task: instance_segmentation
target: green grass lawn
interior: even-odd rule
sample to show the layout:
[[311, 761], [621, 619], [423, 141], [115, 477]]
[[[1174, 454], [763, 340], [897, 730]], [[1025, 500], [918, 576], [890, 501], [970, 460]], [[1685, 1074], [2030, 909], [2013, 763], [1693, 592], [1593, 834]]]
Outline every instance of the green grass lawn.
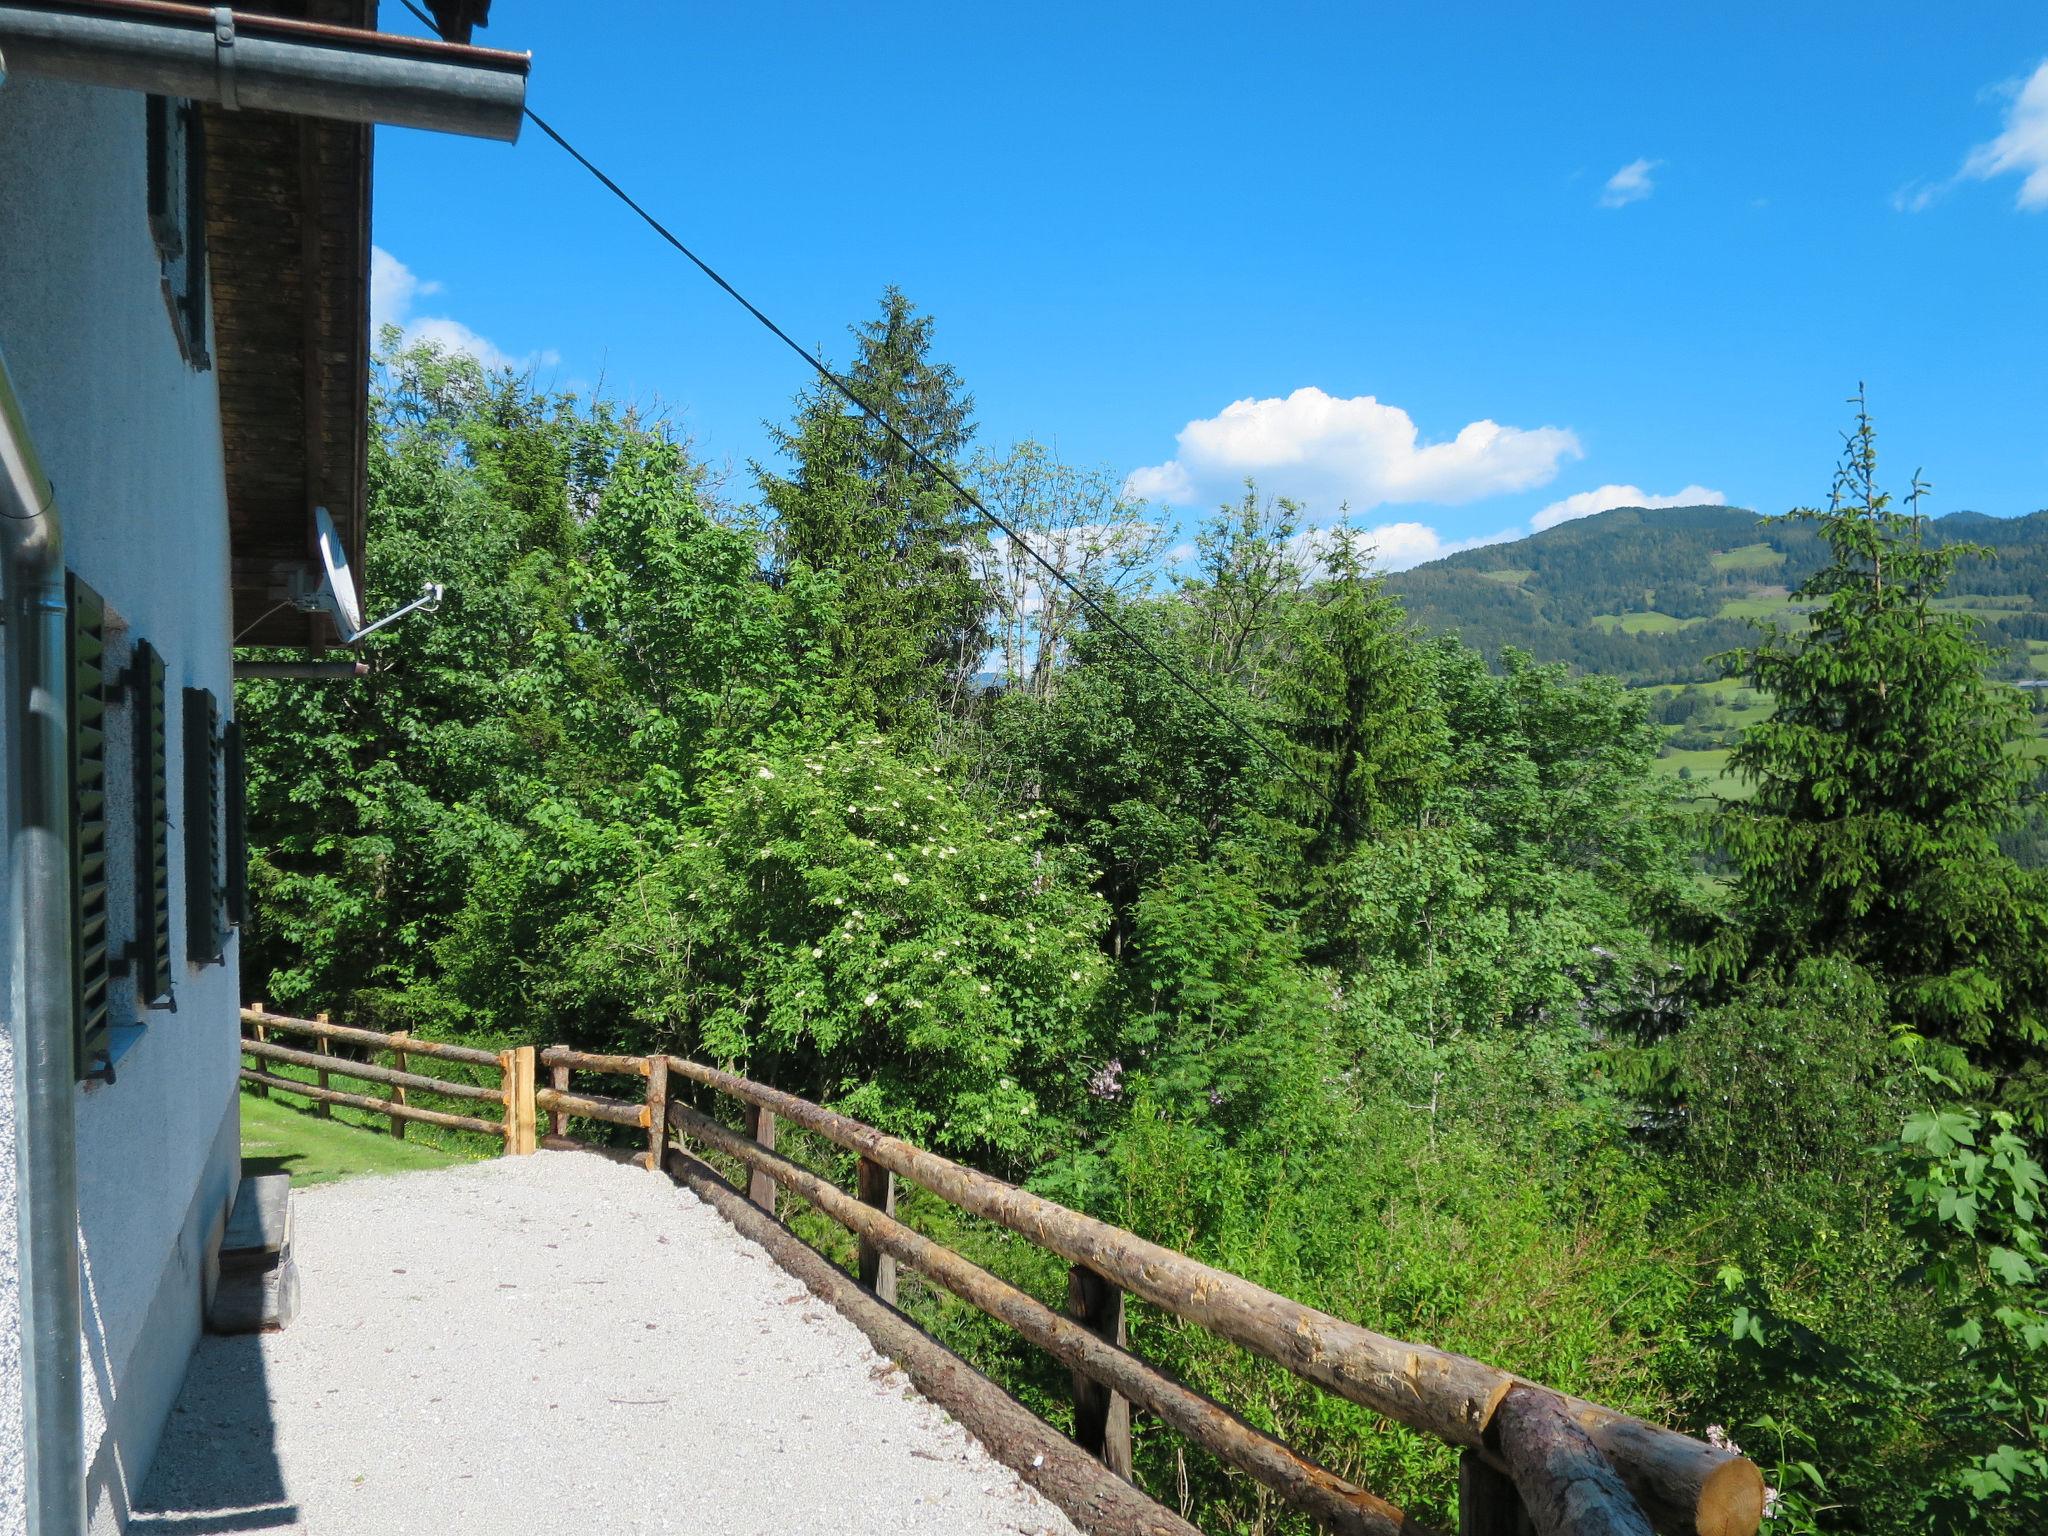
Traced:
[[1753, 596], [1726, 600], [1722, 605], [1717, 616], [1725, 619], [1788, 620], [1804, 611], [1804, 605], [1795, 605], [1783, 596]]
[[1692, 776], [1683, 783], [1685, 788], [1694, 798], [1747, 799], [1753, 787], [1727, 774], [1728, 748], [1686, 750], [1668, 749], [1654, 761], [1655, 769], [1676, 779], [1681, 768], [1689, 768]]
[[1506, 585], [1519, 585], [1526, 581], [1534, 574], [1533, 569], [1519, 568], [1507, 568], [1503, 569], [1481, 571], [1476, 573], [1483, 579]]
[[488, 1156], [479, 1137], [477, 1148], [437, 1144], [425, 1138], [434, 1128], [410, 1124], [405, 1141], [392, 1137], [387, 1129], [352, 1123], [354, 1112], [337, 1107], [334, 1120], [323, 1119], [280, 1094], [264, 1098], [245, 1085], [241, 1094], [241, 1149], [245, 1173], [290, 1172], [295, 1184], [309, 1186], [351, 1177], [443, 1167]]
[[1700, 623], [1700, 619], [1683, 619], [1657, 611], [1616, 614], [1592, 615], [1590, 622], [1610, 632], [1618, 626], [1623, 633], [1630, 634], [1673, 632]]
[[1715, 554], [1711, 558], [1711, 566], [1721, 572], [1774, 569], [1784, 564], [1787, 557], [1784, 552], [1776, 549], [1767, 543], [1759, 542]]

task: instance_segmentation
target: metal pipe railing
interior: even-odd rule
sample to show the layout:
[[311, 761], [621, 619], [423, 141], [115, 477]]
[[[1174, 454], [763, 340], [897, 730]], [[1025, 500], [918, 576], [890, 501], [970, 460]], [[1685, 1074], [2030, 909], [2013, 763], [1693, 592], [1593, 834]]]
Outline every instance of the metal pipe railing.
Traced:
[[159, 0], [81, 0], [52, 6], [0, 2], [0, 49], [11, 72], [84, 84], [120, 88], [251, 109], [417, 128], [513, 141], [522, 124], [530, 56], [250, 14], [227, 7], [163, 3]]
[[61, 531], [54, 494], [38, 463], [6, 367], [0, 357], [0, 572], [4, 572], [5, 713], [8, 886], [12, 979], [8, 1013], [13, 1062], [27, 1519], [30, 1536], [81, 1536], [86, 1527], [80, 1271], [77, 1243], [73, 957], [75, 912], [72, 891], [67, 609]]

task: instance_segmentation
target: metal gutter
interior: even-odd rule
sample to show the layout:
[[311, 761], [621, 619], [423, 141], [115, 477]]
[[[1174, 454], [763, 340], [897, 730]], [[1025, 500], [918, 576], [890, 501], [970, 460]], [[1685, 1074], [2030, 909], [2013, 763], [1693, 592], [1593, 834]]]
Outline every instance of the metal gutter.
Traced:
[[12, 961], [8, 1019], [13, 1061], [28, 1530], [34, 1536], [81, 1536], [86, 1528], [80, 1272], [77, 1245], [72, 892], [67, 608], [61, 529], [53, 491], [37, 460], [5, 364], [0, 357], [0, 577], [4, 577], [4, 730], [7, 782], [8, 911], [19, 916], [5, 935]]
[[236, 11], [230, 7], [166, 3], [162, 0], [75, 0], [56, 4], [0, 3], [0, 50], [15, 73], [145, 92], [244, 108], [464, 134], [512, 142], [521, 128], [531, 56]]

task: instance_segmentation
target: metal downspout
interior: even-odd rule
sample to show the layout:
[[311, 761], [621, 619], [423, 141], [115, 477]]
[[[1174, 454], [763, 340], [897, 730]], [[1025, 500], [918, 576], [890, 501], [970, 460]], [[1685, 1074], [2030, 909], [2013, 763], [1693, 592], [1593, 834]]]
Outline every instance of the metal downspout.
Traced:
[[77, 1180], [74, 1112], [71, 833], [66, 607], [61, 530], [53, 493], [38, 464], [4, 361], [0, 357], [0, 573], [4, 573], [5, 720], [7, 791], [8, 910], [19, 916], [6, 938], [12, 952], [9, 1027], [13, 1049], [28, 1530], [31, 1536], [81, 1536], [86, 1527], [80, 1271], [77, 1244]]

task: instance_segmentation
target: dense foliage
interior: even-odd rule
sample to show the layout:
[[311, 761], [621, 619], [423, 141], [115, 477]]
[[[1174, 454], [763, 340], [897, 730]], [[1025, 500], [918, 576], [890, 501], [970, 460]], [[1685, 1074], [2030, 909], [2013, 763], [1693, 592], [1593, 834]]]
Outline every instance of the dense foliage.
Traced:
[[[1774, 1530], [2038, 1529], [2047, 1328], [2035, 1098], [2038, 892], [1997, 843], [2014, 807], [2010, 706], [1983, 682], [1980, 638], [1933, 606], [1950, 557], [1881, 500], [1870, 459], [1814, 532], [1807, 590], [1829, 620], [1758, 644], [1742, 665], [1785, 704], [1745, 750], [1754, 809], [1707, 829], [1652, 769], [1659, 729], [1620, 682], [1422, 633], [1348, 534], [1303, 540], [1297, 508], [1248, 493], [1202, 526], [1194, 560], [1169, 582], [1146, 509], [1031, 443], [971, 456], [972, 405], [922, 317], [894, 292], [855, 337], [855, 394], [972, 484], [1089, 596], [1056, 588], [864, 412], [805, 394], [751, 505], [722, 501], [662, 425], [424, 349], [387, 355], [373, 409], [370, 602], [446, 581], [444, 610], [374, 637], [360, 684], [243, 683], [256, 906], [243, 949], [254, 989], [281, 1006], [440, 1035], [690, 1052], [830, 1102], [1335, 1312], [1747, 1447], [1779, 1487]], [[1454, 1518], [1451, 1455], [1142, 1307], [1133, 1345], [1335, 1469], [1439, 1524]], [[1139, 1480], [1217, 1531], [1297, 1529], [1293, 1516], [1140, 1416]], [[992, 1325], [908, 1281], [904, 1304], [1026, 1398], [1058, 1415], [1062, 1376]], [[910, 1197], [909, 1217], [1053, 1301], [1064, 1270], [1021, 1242]], [[1918, 575], [1878, 597], [1866, 578], [1874, 557]], [[1703, 874], [1710, 831], [1733, 875]]]

